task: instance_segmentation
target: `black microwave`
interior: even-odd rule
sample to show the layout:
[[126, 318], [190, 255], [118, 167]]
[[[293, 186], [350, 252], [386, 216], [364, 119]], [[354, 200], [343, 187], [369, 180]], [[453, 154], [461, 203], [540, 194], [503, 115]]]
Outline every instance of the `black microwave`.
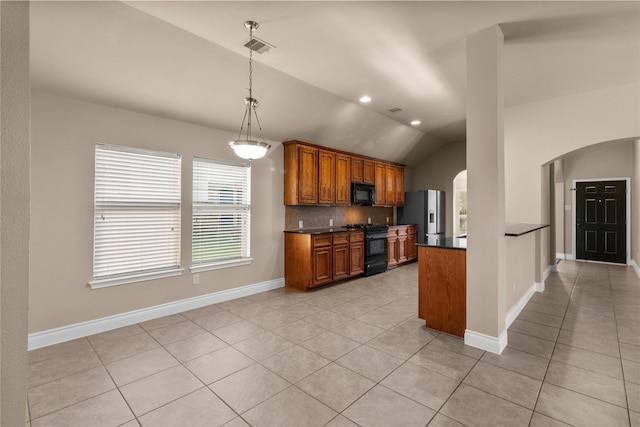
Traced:
[[359, 205], [373, 205], [375, 202], [375, 186], [371, 184], [351, 183], [351, 203]]

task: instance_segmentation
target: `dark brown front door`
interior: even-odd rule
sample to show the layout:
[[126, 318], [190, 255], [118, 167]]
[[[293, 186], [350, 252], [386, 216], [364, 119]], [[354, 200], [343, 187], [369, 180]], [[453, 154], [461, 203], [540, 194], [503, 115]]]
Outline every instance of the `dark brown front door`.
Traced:
[[626, 181], [595, 181], [593, 182], [577, 182], [576, 187], [576, 259], [621, 263], [626, 263]]

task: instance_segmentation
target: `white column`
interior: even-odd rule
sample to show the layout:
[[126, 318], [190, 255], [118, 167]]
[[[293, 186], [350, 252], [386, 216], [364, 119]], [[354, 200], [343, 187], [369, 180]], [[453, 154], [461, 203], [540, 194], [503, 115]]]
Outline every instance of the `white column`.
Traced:
[[505, 311], [506, 271], [504, 149], [502, 55], [504, 35], [497, 25], [473, 34], [467, 38], [467, 184], [468, 220], [467, 277], [467, 327], [464, 343], [498, 354], [506, 347]]
[[29, 46], [29, 1], [0, 1], [0, 332], [0, 426], [25, 426], [27, 382], [27, 348], [29, 252], [30, 144], [30, 89]]

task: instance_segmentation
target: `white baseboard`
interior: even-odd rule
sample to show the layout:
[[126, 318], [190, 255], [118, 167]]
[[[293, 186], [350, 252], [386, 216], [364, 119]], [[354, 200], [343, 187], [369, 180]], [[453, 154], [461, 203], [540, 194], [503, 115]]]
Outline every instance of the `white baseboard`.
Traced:
[[499, 337], [490, 336], [467, 329], [464, 336], [464, 344], [497, 354], [501, 354], [504, 349], [507, 345], [507, 334], [506, 330], [501, 333]]
[[[514, 305], [506, 314], [505, 319], [505, 328], [508, 329], [524, 308], [536, 291], [537, 291], [540, 284], [534, 283], [521, 297]], [[541, 285], [544, 291], [544, 284]]]
[[268, 281], [217, 292], [133, 311], [84, 322], [35, 333], [28, 335], [28, 349], [31, 350], [79, 338], [165, 316], [255, 294], [262, 292], [284, 287], [284, 277]]
[[562, 259], [560, 260], [566, 259], [566, 254], [564, 253], [556, 253], [556, 259]]
[[572, 254], [565, 254], [565, 258], [564, 259], [572, 261], [575, 261], [575, 256]]
[[640, 266], [634, 261], [636, 260], [631, 260], [630, 263], [631, 267], [632, 266], [638, 277], [640, 277]]
[[535, 287], [535, 291], [541, 293], [545, 291], [545, 283], [544, 281], [541, 283], [537, 283], [537, 281], [534, 285]]

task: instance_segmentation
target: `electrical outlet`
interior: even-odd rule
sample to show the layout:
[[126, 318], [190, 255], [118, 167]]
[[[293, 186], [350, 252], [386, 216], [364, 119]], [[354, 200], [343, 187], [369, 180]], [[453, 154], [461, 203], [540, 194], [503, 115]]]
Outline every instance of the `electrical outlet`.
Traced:
[[299, 228], [303, 229], [302, 228], [304, 227], [303, 222], [302, 220], [299, 220]]
[[368, 220], [368, 224], [371, 224], [371, 219], [369, 216]]
[[198, 285], [200, 282], [199, 278], [199, 274], [194, 274], [192, 277], [192, 281], [193, 285]]
[[334, 224], [333, 219], [329, 219], [329, 226], [333, 226]]
[[389, 217], [386, 217], [386, 222], [389, 223]]

